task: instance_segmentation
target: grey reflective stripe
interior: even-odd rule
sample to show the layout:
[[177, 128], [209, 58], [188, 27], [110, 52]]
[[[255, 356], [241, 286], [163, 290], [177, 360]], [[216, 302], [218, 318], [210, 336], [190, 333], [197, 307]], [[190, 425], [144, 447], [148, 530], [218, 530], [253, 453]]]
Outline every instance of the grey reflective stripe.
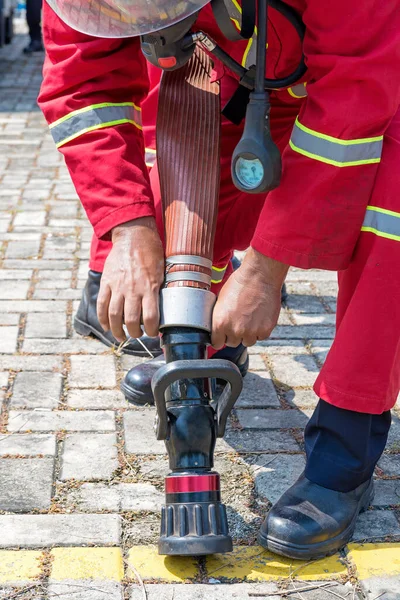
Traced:
[[132, 103], [122, 103], [124, 104], [106, 105], [95, 105], [74, 112], [50, 125], [50, 130], [57, 147], [59, 147], [64, 144], [87, 132], [109, 126], [113, 126], [124, 123], [131, 123], [141, 128], [140, 110], [135, 107]]
[[223, 280], [225, 276], [228, 265], [222, 269], [214, 267], [212, 269], [212, 283], [216, 284], [217, 283], [221, 283]]
[[301, 124], [297, 120], [294, 127], [290, 141], [290, 145], [293, 150], [316, 160], [337, 166], [353, 166], [361, 164], [375, 163], [380, 161], [383, 143], [383, 135], [376, 138], [369, 138], [353, 140], [343, 140], [325, 135], [307, 128]]
[[398, 241], [400, 241], [400, 213], [390, 211], [376, 207], [368, 207], [366, 213], [362, 229], [362, 231], [371, 232], [379, 236]]
[[306, 83], [302, 83], [296, 85], [289, 88], [288, 89], [289, 94], [293, 97], [298, 98], [303, 98], [307, 96], [307, 94]]
[[157, 159], [156, 150], [150, 149], [151, 148], [146, 148], [145, 153], [145, 161], [147, 166], [151, 168], [155, 165]]

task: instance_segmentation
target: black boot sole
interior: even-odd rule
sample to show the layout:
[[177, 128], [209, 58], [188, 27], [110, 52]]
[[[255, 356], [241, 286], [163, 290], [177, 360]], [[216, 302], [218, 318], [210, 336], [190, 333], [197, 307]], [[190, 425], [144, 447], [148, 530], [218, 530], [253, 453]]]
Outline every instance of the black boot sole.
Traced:
[[[111, 342], [99, 331], [95, 329], [95, 328], [75, 317], [74, 320], [74, 328], [78, 335], [95, 337], [108, 347], [113, 348], [117, 350], [119, 346]], [[126, 346], [122, 351], [123, 354], [145, 358], [151, 358], [150, 354], [144, 349], [135, 351], [130, 350]], [[162, 351], [160, 347], [160, 351], [152, 352], [153, 358], [162, 354]]]
[[352, 521], [345, 531], [336, 537], [317, 544], [307, 545], [301, 545], [287, 544], [269, 536], [265, 536], [260, 532], [257, 539], [259, 544], [264, 548], [276, 554], [290, 558], [307, 561], [320, 559], [334, 554], [345, 546], [351, 539], [354, 533], [359, 514], [367, 510], [374, 498], [374, 484], [372, 479], [370, 484], [364, 493], [359, 502], [358, 508], [354, 516]]
[[[127, 385], [124, 379], [121, 384], [120, 388], [126, 399], [129, 403], [142, 406], [147, 405], [154, 406], [154, 399], [149, 397], [141, 392]], [[239, 364], [238, 367], [244, 379], [248, 371], [249, 367], [249, 354], [243, 364]], [[244, 355], [242, 353], [241, 357]]]

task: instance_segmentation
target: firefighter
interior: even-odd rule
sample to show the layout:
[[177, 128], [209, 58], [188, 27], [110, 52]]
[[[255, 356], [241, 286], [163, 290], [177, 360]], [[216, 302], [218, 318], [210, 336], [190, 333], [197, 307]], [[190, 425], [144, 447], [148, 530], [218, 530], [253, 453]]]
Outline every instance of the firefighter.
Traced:
[[[222, 131], [220, 202], [214, 256], [216, 291], [220, 291], [213, 318], [212, 344], [217, 351], [227, 347], [239, 363], [244, 358], [241, 349], [269, 336], [276, 324], [280, 309], [280, 294], [289, 266], [340, 271], [336, 337], [314, 388], [320, 400], [305, 430], [306, 470], [270, 511], [259, 533], [259, 544], [282, 555], [307, 560], [335, 552], [351, 539], [358, 514], [368, 507], [373, 493], [373, 471], [384, 449], [391, 423], [390, 410], [396, 402], [400, 385], [400, 312], [397, 305], [400, 294], [400, 211], [399, 196], [400, 122], [398, 74], [400, 65], [400, 11], [397, 2], [341, 0], [327, 5], [316, 0], [290, 0], [289, 4], [301, 15], [306, 28], [303, 45], [284, 17], [270, 9], [267, 75], [282, 76], [296, 64], [303, 50], [309, 71], [295, 87], [271, 93], [271, 132], [282, 154], [283, 170], [280, 187], [266, 195], [251, 196], [234, 190], [230, 172], [231, 156], [243, 129], [223, 118]], [[147, 334], [154, 337], [158, 331], [158, 292], [164, 276], [163, 250], [155, 219], [160, 219], [160, 194], [156, 166], [147, 174], [140, 106], [150, 86], [138, 36], [170, 25], [200, 9], [194, 28], [207, 32], [239, 63], [250, 61], [255, 40], [227, 42], [216, 27], [208, 0], [157, 3], [123, 0], [92, 1], [90, 16], [68, 0], [50, 0], [44, 11], [44, 36], [47, 52], [40, 103], [99, 241], [113, 240], [113, 247], [105, 261], [98, 301], [99, 323], [119, 341], [124, 341], [123, 319], [132, 338], [140, 336], [140, 314]], [[146, 398], [149, 377], [158, 366], [149, 362], [144, 373], [138, 366], [128, 374], [125, 384]], [[237, 88], [236, 78], [216, 60], [214, 78], [220, 82], [222, 101], [230, 99]], [[250, 248], [240, 268], [231, 275], [229, 261], [233, 249]], [[241, 6], [234, 0], [232, 18]]]

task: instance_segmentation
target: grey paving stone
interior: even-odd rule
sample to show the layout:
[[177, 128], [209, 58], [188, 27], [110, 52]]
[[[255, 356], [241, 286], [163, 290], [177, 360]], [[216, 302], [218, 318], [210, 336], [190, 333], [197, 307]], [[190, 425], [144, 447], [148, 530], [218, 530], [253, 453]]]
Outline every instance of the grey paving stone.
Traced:
[[52, 487], [52, 481], [54, 465], [54, 460], [50, 458], [18, 459], [8, 459], [4, 458], [0, 460], [0, 510], [16, 512], [25, 512], [37, 509], [48, 509], [51, 503]]
[[116, 387], [116, 375], [114, 357], [110, 356], [97, 356], [93, 357], [79, 356], [71, 356], [71, 370], [69, 380], [70, 387], [85, 388], [112, 387]]
[[19, 314], [8, 313], [1, 313], [0, 316], [0, 326], [9, 325], [17, 325], [19, 324], [20, 316]]
[[124, 414], [125, 449], [128, 454], [163, 454], [166, 452], [164, 442], [156, 440], [154, 429], [154, 424], [156, 413], [154, 409], [142, 409], [128, 412]]
[[33, 269], [44, 269], [57, 271], [57, 277], [60, 270], [71, 270], [73, 267], [73, 261], [64, 259], [62, 260], [49, 260], [39, 259], [31, 260], [7, 259], [9, 260], [4, 260], [3, 264], [6, 269], [22, 269], [24, 270], [32, 268]]
[[0, 456], [36, 456], [41, 455], [54, 456], [56, 453], [56, 439], [55, 435], [49, 434], [16, 434], [0, 434]]
[[[332, 600], [336, 598], [348, 600], [362, 600], [362, 597], [358, 594], [357, 587], [354, 590], [354, 586], [349, 582], [344, 585], [337, 581], [333, 581], [329, 582], [325, 581], [320, 582], [316, 581], [312, 581], [308, 582], [304, 581], [297, 581], [289, 585], [289, 589], [301, 588], [302, 592], [295, 593], [288, 595], [282, 597], [286, 600], [293, 598], [293, 600], [299, 599], [304, 600]], [[256, 598], [253, 600], [262, 600]]]
[[87, 481], [101, 479], [109, 479], [118, 466], [117, 453], [117, 440], [115, 434], [70, 434], [66, 436], [62, 455], [61, 480], [73, 479]]
[[62, 361], [61, 357], [48, 356], [8, 356], [4, 355], [0, 357], [0, 370], [29, 371], [42, 371], [40, 372], [61, 370], [62, 366]]
[[400, 454], [384, 454], [378, 463], [378, 465], [383, 471], [385, 475], [392, 476], [400, 476]]
[[46, 211], [42, 210], [43, 211], [37, 211], [21, 212], [16, 215], [14, 221], [14, 226], [41, 226], [45, 224]]
[[389, 433], [386, 449], [392, 451], [396, 452], [400, 452], [400, 421], [399, 417], [396, 413], [392, 411], [392, 424]]
[[7, 280], [1, 281], [0, 279], [0, 299], [4, 300], [5, 299], [9, 300], [20, 299], [25, 299], [29, 290], [30, 282], [25, 280], [19, 281], [11, 281]]
[[58, 312], [65, 312], [67, 308], [66, 302], [62, 301], [57, 301], [25, 300], [16, 300], [12, 302], [4, 300], [0, 300], [0, 312], [20, 313], [22, 312], [26, 313], [33, 312], [49, 313]]
[[366, 596], [366, 600], [400, 600], [400, 575], [389, 577], [375, 577], [362, 581], [362, 588]]
[[[122, 511], [147, 512], [159, 512], [162, 504], [165, 500], [164, 494], [148, 483], [121, 483], [109, 486], [99, 483], [84, 483], [80, 488], [71, 490], [68, 495], [68, 502], [81, 511], [93, 512], [104, 511], [118, 512]], [[163, 471], [163, 475], [167, 475], [168, 467]]]
[[[184, 585], [162, 584], [146, 584], [147, 600], [251, 600], [282, 600], [282, 597], [276, 595], [270, 596], [269, 593], [276, 593], [277, 589], [276, 584], [268, 582], [261, 584], [248, 584], [244, 583], [236, 584], [188, 584]], [[132, 585], [131, 591], [130, 600], [142, 600], [143, 596], [141, 588], [137, 585]], [[260, 596], [253, 596], [259, 592]]]
[[248, 373], [244, 380], [243, 390], [236, 404], [237, 407], [280, 407], [280, 403], [274, 386], [270, 376], [267, 372], [260, 371], [255, 373], [251, 372]]
[[336, 284], [337, 278], [336, 272], [332, 271], [327, 271], [315, 269], [306, 270], [294, 268], [292, 267], [289, 271], [287, 278], [287, 282], [296, 282], [300, 281], [311, 282], [327, 282], [331, 283]]
[[385, 506], [387, 507], [400, 504], [400, 480], [375, 480], [375, 494], [374, 499], [372, 503], [373, 506], [381, 507]]
[[293, 316], [295, 323], [300, 326], [305, 325], [312, 325], [323, 326], [321, 325], [330, 326], [336, 326], [336, 315], [331, 313], [325, 313], [323, 314], [297, 314]]
[[248, 352], [251, 354], [262, 354], [267, 356], [274, 355], [282, 355], [303, 354], [305, 351], [305, 343], [301, 340], [266, 340], [262, 341], [259, 341], [256, 346], [251, 347]]
[[312, 386], [319, 372], [319, 370], [313, 357], [306, 354], [301, 354], [293, 356], [283, 356], [275, 357], [270, 355], [274, 373], [277, 380], [286, 385], [293, 387], [297, 387]]
[[18, 327], [14, 326], [6, 326], [0, 328], [0, 353], [5, 354], [11, 354], [15, 352], [17, 345], [18, 331]]
[[318, 402], [318, 398], [312, 389], [292, 389], [284, 393], [284, 398], [287, 403], [292, 406], [301, 409], [314, 409]]
[[382, 540], [387, 537], [398, 540], [400, 539], [400, 526], [393, 512], [389, 510], [370, 510], [361, 514], [358, 519], [355, 532], [353, 539], [355, 541], [374, 541]]
[[65, 338], [67, 334], [66, 327], [66, 316], [62, 313], [56, 313], [49, 315], [44, 319], [42, 314], [38, 313], [28, 313], [25, 331], [25, 338]]
[[85, 580], [67, 579], [60, 582], [50, 580], [48, 588], [49, 598], [57, 598], [57, 600], [123, 600], [123, 594], [121, 584], [111, 581]]
[[2, 533], [0, 537], [0, 548], [21, 546], [27, 548], [60, 546], [99, 545], [119, 545], [120, 539], [120, 519], [118, 515], [110, 514], [51, 514], [47, 515], [0, 515], [0, 529]]
[[130, 405], [128, 404], [123, 395], [119, 390], [105, 390], [72, 389], [68, 392], [67, 400], [68, 405], [74, 408], [95, 409], [114, 409], [129, 408]]
[[[286, 303], [288, 307], [295, 315], [295, 319], [298, 314], [324, 314], [326, 311], [322, 303], [318, 297], [311, 295], [312, 291], [308, 285], [308, 289], [300, 289], [292, 284], [288, 287], [288, 297]], [[308, 290], [308, 294], [300, 293]]]
[[57, 411], [43, 410], [35, 409], [37, 410], [10, 411], [9, 416], [8, 427], [9, 431], [60, 431], [64, 430], [71, 431], [115, 431], [115, 424], [114, 413], [110, 411]]
[[[73, 289], [46, 290], [38, 290], [36, 289], [33, 294], [33, 299], [36, 300], [80, 300], [81, 296], [81, 292], [79, 290]], [[57, 336], [60, 337], [60, 335]]]
[[278, 431], [270, 430], [266, 431], [250, 430], [241, 430], [228, 429], [223, 440], [217, 439], [216, 452], [229, 452], [233, 451], [241, 453], [274, 452], [294, 452], [299, 451], [299, 447], [292, 435], [288, 432], [284, 431]]
[[15, 241], [9, 242], [5, 255], [7, 259], [29, 259], [37, 257], [39, 252], [40, 244], [40, 240], [27, 240], [19, 242]]
[[303, 471], [305, 466], [305, 457], [301, 455], [270, 454], [250, 458], [249, 460], [255, 481], [255, 485], [256, 493], [262, 498], [268, 499], [271, 503], [275, 503], [288, 488], [296, 481]]
[[255, 409], [239, 409], [236, 412], [240, 425], [245, 428], [250, 429], [279, 429], [302, 428], [307, 424], [308, 418], [306, 414], [297, 410], [291, 410]]
[[265, 372], [267, 371], [267, 367], [262, 357], [262, 355], [258, 354], [252, 354], [250, 355], [250, 359], [249, 366], [251, 371], [261, 371]]
[[23, 344], [23, 352], [42, 355], [55, 354], [78, 354], [82, 353], [93, 354], [103, 354], [107, 352], [106, 347], [97, 340], [89, 338], [63, 339], [38, 339], [26, 339]]
[[11, 401], [11, 408], [21, 407], [26, 408], [56, 408], [59, 402], [62, 389], [63, 379], [62, 375], [58, 373], [28, 372], [21, 372], [16, 374]]
[[288, 339], [292, 340], [296, 339], [300, 340], [321, 339], [333, 339], [335, 332], [335, 328], [332, 326], [305, 325], [297, 326], [277, 326], [272, 333], [270, 337], [271, 340], [277, 340]]

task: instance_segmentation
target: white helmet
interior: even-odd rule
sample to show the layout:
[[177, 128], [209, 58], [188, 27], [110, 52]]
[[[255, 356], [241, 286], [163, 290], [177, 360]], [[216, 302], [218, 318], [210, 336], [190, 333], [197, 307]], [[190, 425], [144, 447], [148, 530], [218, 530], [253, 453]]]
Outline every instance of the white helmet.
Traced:
[[62, 20], [72, 28], [86, 34], [99, 37], [116, 38], [134, 37], [155, 32], [175, 24], [194, 14], [210, 2], [210, 0], [74, 0], [47, 0], [48, 3]]

